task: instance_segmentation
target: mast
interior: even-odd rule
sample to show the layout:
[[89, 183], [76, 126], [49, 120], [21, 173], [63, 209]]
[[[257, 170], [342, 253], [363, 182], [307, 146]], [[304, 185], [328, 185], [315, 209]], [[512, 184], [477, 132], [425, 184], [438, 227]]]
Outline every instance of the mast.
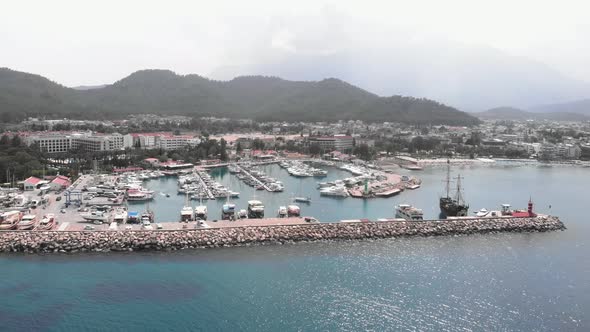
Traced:
[[451, 180], [450, 175], [450, 161], [451, 160], [447, 159], [447, 167], [446, 184], [446, 196], [447, 198], [450, 197], [450, 184]]
[[459, 175], [455, 178], [457, 179], [456, 196], [456, 201], [458, 204], [462, 204], [463, 200], [461, 189], [461, 181], [462, 177]]

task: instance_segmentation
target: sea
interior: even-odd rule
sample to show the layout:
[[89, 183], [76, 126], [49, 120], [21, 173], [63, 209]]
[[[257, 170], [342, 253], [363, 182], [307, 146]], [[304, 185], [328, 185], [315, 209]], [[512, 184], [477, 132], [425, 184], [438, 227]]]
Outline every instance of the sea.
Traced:
[[[558, 215], [568, 228], [564, 232], [503, 234], [307, 243], [162, 252], [25, 255], [21, 254], [0, 255], [0, 331], [493, 331], [590, 331], [590, 222], [587, 209], [590, 204], [590, 168], [497, 163], [489, 166], [461, 166], [452, 168], [452, 174], [463, 176], [464, 194], [472, 212], [483, 208], [498, 209], [503, 202], [522, 209], [531, 198], [537, 212]], [[438, 218], [438, 198], [443, 193], [445, 168], [431, 168], [420, 171], [400, 171], [422, 179], [422, 187], [390, 198], [366, 199], [320, 197], [315, 185], [320, 181], [329, 181], [350, 176], [347, 172], [330, 167], [327, 178], [293, 178], [275, 164], [263, 168], [269, 175], [283, 180], [286, 190], [279, 194], [253, 190], [223, 168], [211, 172], [217, 180], [241, 195], [233, 201], [242, 209], [253, 197], [264, 202], [267, 216], [274, 215], [279, 206], [288, 204], [293, 196], [311, 196], [310, 205], [300, 204], [303, 215], [313, 216], [323, 222], [362, 218], [374, 219], [392, 217], [396, 204], [407, 203], [423, 209], [427, 218]], [[176, 194], [176, 178], [161, 178], [145, 183], [159, 195], [150, 204], [158, 222], [177, 221], [186, 197]], [[210, 219], [218, 218], [224, 200], [207, 201]], [[141, 204], [129, 207], [140, 211], [146, 207]]]

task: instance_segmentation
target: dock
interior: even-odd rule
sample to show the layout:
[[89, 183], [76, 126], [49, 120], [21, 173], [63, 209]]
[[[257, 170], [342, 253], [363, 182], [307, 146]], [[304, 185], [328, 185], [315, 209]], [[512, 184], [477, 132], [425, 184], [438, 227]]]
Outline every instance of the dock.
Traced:
[[256, 177], [253, 175], [241, 165], [240, 164], [236, 164], [236, 166], [240, 171], [240, 172], [244, 174], [248, 177], [253, 181], [255, 182], [257, 187], [261, 187], [265, 190], [272, 192], [273, 190], [260, 180]]

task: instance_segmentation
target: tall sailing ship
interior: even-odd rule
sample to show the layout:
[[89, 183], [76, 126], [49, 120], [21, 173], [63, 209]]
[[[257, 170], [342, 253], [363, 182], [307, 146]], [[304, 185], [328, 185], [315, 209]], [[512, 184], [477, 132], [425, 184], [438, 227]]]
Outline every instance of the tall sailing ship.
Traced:
[[451, 161], [447, 160], [447, 173], [445, 182], [446, 184], [446, 196], [440, 198], [439, 202], [441, 213], [443, 217], [456, 216], [467, 216], [469, 207], [469, 205], [464, 201], [462, 193], [461, 182], [462, 177], [459, 175], [456, 177], [457, 183], [455, 195], [451, 197], [451, 192], [450, 185], [451, 181], [450, 172], [450, 162]]

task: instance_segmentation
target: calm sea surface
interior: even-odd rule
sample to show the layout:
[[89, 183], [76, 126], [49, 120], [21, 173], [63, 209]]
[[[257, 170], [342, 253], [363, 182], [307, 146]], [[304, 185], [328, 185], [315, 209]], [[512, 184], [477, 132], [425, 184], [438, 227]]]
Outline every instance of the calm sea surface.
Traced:
[[[423, 331], [590, 331], [590, 221], [587, 216], [590, 203], [590, 168], [558, 167], [548, 168], [495, 166], [454, 168], [465, 177], [465, 193], [472, 210], [498, 208], [501, 202], [524, 208], [530, 196], [535, 202], [537, 211], [559, 215], [569, 229], [565, 231], [540, 234], [512, 234], [283, 245], [199, 250], [169, 253], [86, 254], [68, 255], [0, 255], [0, 331], [95, 331], [108, 330], [131, 331], [244, 331], [323, 331], [400, 330]], [[430, 169], [415, 174], [424, 180], [422, 188], [387, 199], [334, 199], [319, 197], [314, 183], [350, 176], [332, 168], [328, 178], [298, 180], [276, 166], [267, 166], [266, 173], [282, 179], [287, 189], [281, 194], [254, 191], [224, 170], [213, 172], [217, 179], [242, 195], [234, 201], [242, 209], [254, 195], [265, 203], [267, 216], [274, 215], [279, 205], [286, 205], [292, 195], [311, 195], [313, 203], [302, 206], [302, 212], [326, 222], [344, 219], [392, 217], [395, 204], [409, 203], [423, 209], [426, 217], [435, 218], [445, 169]], [[160, 195], [150, 205], [160, 222], [176, 220], [185, 198], [176, 195], [176, 179], [151, 180], [147, 186], [159, 192], [172, 194], [170, 198]], [[219, 217], [222, 201], [207, 202], [211, 219]]]

